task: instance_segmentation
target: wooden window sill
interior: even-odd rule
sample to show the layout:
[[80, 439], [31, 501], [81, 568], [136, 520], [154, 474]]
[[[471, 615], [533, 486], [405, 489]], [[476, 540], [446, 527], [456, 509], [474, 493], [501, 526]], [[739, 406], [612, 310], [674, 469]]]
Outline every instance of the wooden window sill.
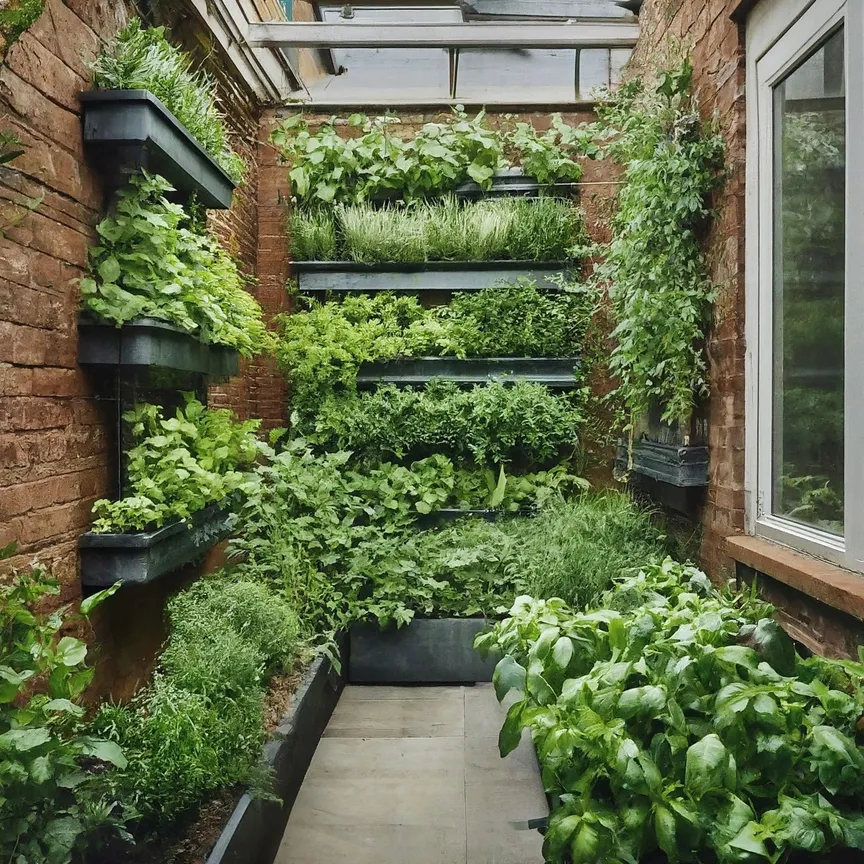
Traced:
[[864, 621], [864, 577], [831, 564], [802, 554], [779, 544], [754, 536], [740, 535], [726, 538], [726, 551], [730, 558], [833, 608]]

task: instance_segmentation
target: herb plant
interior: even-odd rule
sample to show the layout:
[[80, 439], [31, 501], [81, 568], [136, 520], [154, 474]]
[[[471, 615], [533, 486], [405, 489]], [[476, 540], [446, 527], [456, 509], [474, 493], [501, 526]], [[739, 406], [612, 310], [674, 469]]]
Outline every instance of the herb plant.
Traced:
[[656, 402], [662, 409], [662, 421], [688, 427], [695, 400], [707, 390], [703, 341], [716, 288], [708, 277], [700, 240], [711, 214], [708, 198], [723, 182], [724, 140], [714, 128], [702, 125], [695, 96], [691, 93], [692, 67], [687, 60], [678, 67], [662, 74], [653, 86], [639, 79], [627, 83], [598, 108], [600, 134], [609, 138], [604, 150], [624, 166], [624, 183], [618, 195], [618, 209], [612, 221], [612, 239], [594, 273], [598, 283], [608, 286], [615, 322], [611, 369], [619, 382], [617, 393], [629, 416], [630, 426]]
[[544, 785], [559, 801], [545, 836], [544, 855], [547, 862], [637, 862], [658, 851], [673, 861], [715, 860], [720, 864], [786, 861], [796, 851], [815, 861], [832, 849], [864, 849], [864, 815], [861, 811], [864, 750], [856, 740], [858, 722], [864, 710], [864, 663], [800, 658], [768, 607], [748, 595], [733, 597], [719, 594], [699, 570], [666, 560], [622, 581], [605, 599], [605, 608], [580, 614], [558, 599], [517, 598], [508, 618], [476, 641], [483, 651], [495, 646], [504, 653], [493, 678], [499, 700], [515, 689], [518, 699], [510, 707], [499, 740], [502, 756], [517, 747], [524, 728], [531, 728], [541, 761]]
[[114, 795], [128, 809], [141, 815], [149, 827], [157, 826], [193, 805], [218, 788], [250, 782], [265, 789], [268, 779], [257, 766], [265, 734], [263, 712], [264, 690], [269, 677], [289, 667], [298, 649], [298, 623], [295, 611], [263, 584], [237, 581], [222, 573], [198, 582], [172, 600], [167, 610], [171, 630], [154, 679], [127, 705], [104, 705], [93, 722], [96, 730], [121, 745], [129, 763], [111, 776]]
[[590, 154], [595, 149], [585, 134], [566, 125], [557, 114], [549, 130], [540, 134], [527, 124], [517, 124], [511, 129], [497, 132], [487, 127], [485, 111], [470, 119], [458, 105], [450, 122], [428, 123], [410, 140], [396, 134], [397, 119], [389, 116], [372, 119], [357, 113], [348, 118], [347, 125], [360, 134], [342, 137], [338, 126], [347, 123], [333, 118], [313, 134], [300, 114], [286, 119], [270, 138], [292, 168], [289, 173], [296, 202], [305, 206], [344, 202], [358, 203], [381, 197], [411, 201], [448, 193], [467, 180], [474, 180], [484, 189], [489, 189], [495, 171], [510, 166], [504, 154], [512, 156], [528, 175], [543, 185], [564, 181], [579, 181], [583, 169], [572, 157]]
[[[127, 759], [116, 743], [87, 734], [83, 696], [94, 672], [86, 666], [87, 646], [73, 635], [59, 635], [75, 621], [67, 605], [49, 613], [37, 611], [46, 599], [58, 597], [61, 588], [38, 566], [29, 572], [13, 571], [9, 580], [0, 586], [0, 818], [0, 859], [18, 864], [67, 863], [86, 846], [86, 833], [108, 826], [124, 835], [117, 800], [110, 791], [111, 768], [125, 769]], [[82, 612], [89, 613], [114, 590], [110, 589], [83, 601]], [[0, 560], [15, 551], [12, 547], [0, 551]]]
[[166, 419], [158, 405], [142, 404], [123, 416], [137, 442], [127, 455], [128, 495], [118, 501], [98, 500], [92, 509], [96, 518], [92, 529], [95, 533], [141, 531], [160, 527], [171, 521], [184, 521], [210, 504], [216, 504], [231, 498], [241, 486], [263, 447], [254, 434], [261, 421], [236, 422], [229, 410], [210, 410], [188, 393], [185, 404], [174, 416]]
[[521, 381], [511, 385], [495, 382], [461, 391], [453, 382], [433, 380], [425, 390], [400, 389], [388, 384], [368, 393], [331, 396], [325, 399], [314, 414], [306, 416], [295, 412], [294, 425], [297, 433], [315, 443], [330, 449], [350, 450], [366, 460], [443, 453], [458, 459], [468, 459], [479, 465], [509, 463], [516, 460], [530, 464], [546, 463], [576, 449], [583, 416], [576, 397], [552, 394], [543, 384]]
[[133, 19], [103, 51], [92, 65], [94, 86], [98, 89], [147, 89], [156, 96], [235, 182], [241, 182], [245, 169], [244, 161], [230, 147], [223, 117], [212, 96], [216, 88], [214, 80], [202, 70], [193, 70], [191, 58], [168, 42], [163, 28], [144, 29], [139, 19]]
[[233, 348], [248, 357], [267, 349], [269, 342], [260, 307], [244, 287], [244, 279], [236, 265], [211, 234], [196, 229], [184, 208], [167, 200], [171, 187], [162, 177], [145, 174], [131, 178], [131, 185], [120, 192], [115, 211], [97, 226], [100, 242], [89, 251], [90, 275], [80, 282], [83, 307], [97, 316], [120, 325], [137, 317], [146, 316], [164, 320], [196, 335], [205, 342], [211, 342]]
[[392, 206], [376, 207], [368, 203], [339, 206], [332, 211], [298, 209], [291, 217], [290, 233], [293, 239], [293, 253], [296, 260], [349, 260], [364, 263], [396, 262], [517, 260], [522, 261], [566, 261], [579, 258], [587, 243], [584, 214], [569, 201], [553, 198], [501, 198], [464, 203], [454, 198], [416, 204], [410, 208]]

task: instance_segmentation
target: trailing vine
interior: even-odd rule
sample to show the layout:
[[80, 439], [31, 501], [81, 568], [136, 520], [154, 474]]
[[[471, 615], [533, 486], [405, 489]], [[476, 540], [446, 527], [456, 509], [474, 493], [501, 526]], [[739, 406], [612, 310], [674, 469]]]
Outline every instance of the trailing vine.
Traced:
[[608, 290], [615, 321], [610, 367], [619, 382], [616, 394], [623, 404], [631, 434], [634, 422], [654, 405], [659, 405], [662, 421], [687, 426], [697, 399], [707, 393], [704, 338], [716, 289], [708, 275], [700, 240], [711, 215], [709, 196], [723, 183], [725, 142], [715, 127], [701, 122], [697, 101], [691, 90], [693, 68], [687, 59], [677, 67], [661, 73], [654, 85], [639, 79], [628, 82], [598, 107], [597, 133], [604, 142], [603, 151], [625, 167], [624, 182], [618, 197], [618, 209], [612, 221], [612, 241], [603, 249], [604, 259], [595, 267], [594, 278]]

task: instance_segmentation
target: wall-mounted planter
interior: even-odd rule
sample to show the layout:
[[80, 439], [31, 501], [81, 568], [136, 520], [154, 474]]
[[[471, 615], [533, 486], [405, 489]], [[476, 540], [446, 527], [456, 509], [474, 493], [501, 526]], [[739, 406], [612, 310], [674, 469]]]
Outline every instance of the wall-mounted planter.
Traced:
[[95, 162], [108, 176], [113, 185], [123, 185], [129, 176], [142, 170], [164, 176], [182, 194], [196, 193], [205, 208], [230, 209], [235, 184], [228, 175], [156, 96], [146, 90], [105, 90], [80, 93], [84, 123], [84, 141], [95, 158]]
[[79, 548], [82, 584], [87, 587], [104, 588], [119, 582], [126, 584], [146, 584], [185, 565], [198, 560], [211, 548], [231, 534], [237, 520], [236, 515], [213, 505], [193, 515], [191, 522], [171, 524], [150, 532], [127, 534], [97, 534], [89, 531], [79, 539]]
[[292, 699], [288, 714], [283, 718], [272, 739], [264, 748], [264, 762], [273, 770], [274, 784], [273, 791], [280, 801], [267, 800], [247, 793], [242, 796], [205, 864], [271, 864], [275, 857], [293, 806], [320, 739], [342, 692], [345, 680], [333, 670], [329, 660], [319, 656], [307, 670], [302, 682]]
[[407, 626], [382, 631], [375, 624], [359, 624], [351, 627], [349, 637], [348, 682], [356, 684], [461, 684], [491, 681], [496, 662], [494, 658], [483, 658], [473, 647], [474, 637], [488, 626], [484, 619], [472, 618], [415, 619]]
[[79, 322], [79, 364], [86, 366], [109, 366], [135, 370], [155, 367], [221, 378], [229, 377], [239, 371], [239, 357], [236, 351], [219, 346], [205, 345], [192, 335], [166, 322], [149, 318], [139, 318], [117, 327], [109, 322], [98, 322], [83, 315]]
[[[687, 446], [672, 444], [663, 444], [646, 440], [640, 440], [633, 443], [632, 471], [658, 481], [682, 488], [694, 488], [707, 486], [709, 481], [709, 454], [707, 446]], [[620, 470], [627, 470], [627, 454], [625, 446], [619, 446], [617, 465]]]
[[394, 384], [398, 386], [421, 386], [436, 377], [465, 385], [482, 384], [493, 380], [528, 381], [544, 384], [551, 389], [572, 389], [576, 383], [574, 371], [580, 366], [580, 357], [558, 358], [479, 358], [461, 359], [449, 357], [427, 357], [397, 360], [380, 363], [365, 363], [361, 365], [357, 379], [358, 386], [366, 388], [382, 384]]
[[[469, 199], [478, 199], [488, 197], [538, 197], [541, 193], [541, 185], [535, 180], [525, 175], [521, 168], [509, 168], [496, 173], [493, 179], [491, 189], [485, 190], [474, 181], [467, 181], [454, 190], [457, 197]], [[542, 187], [543, 195], [571, 195], [573, 189], [571, 185], [563, 183]]]
[[306, 262], [292, 263], [300, 291], [307, 292], [428, 292], [479, 291], [501, 282], [513, 282], [521, 278], [533, 279], [541, 289], [556, 290], [560, 288], [548, 277], [564, 272], [582, 269], [581, 265], [570, 262], [524, 262], [510, 261], [476, 262], [385, 263], [372, 265], [353, 262]]

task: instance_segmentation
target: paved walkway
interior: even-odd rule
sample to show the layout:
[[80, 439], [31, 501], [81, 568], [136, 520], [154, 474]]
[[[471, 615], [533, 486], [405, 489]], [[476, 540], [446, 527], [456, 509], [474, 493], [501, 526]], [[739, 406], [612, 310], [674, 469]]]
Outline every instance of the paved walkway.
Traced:
[[346, 687], [319, 745], [291, 815], [275, 864], [516, 864], [542, 864], [542, 839], [536, 831], [517, 831], [508, 823], [543, 816], [548, 812], [532, 747], [527, 740], [503, 761], [498, 754], [497, 737], [504, 714], [490, 685], [471, 687]]

